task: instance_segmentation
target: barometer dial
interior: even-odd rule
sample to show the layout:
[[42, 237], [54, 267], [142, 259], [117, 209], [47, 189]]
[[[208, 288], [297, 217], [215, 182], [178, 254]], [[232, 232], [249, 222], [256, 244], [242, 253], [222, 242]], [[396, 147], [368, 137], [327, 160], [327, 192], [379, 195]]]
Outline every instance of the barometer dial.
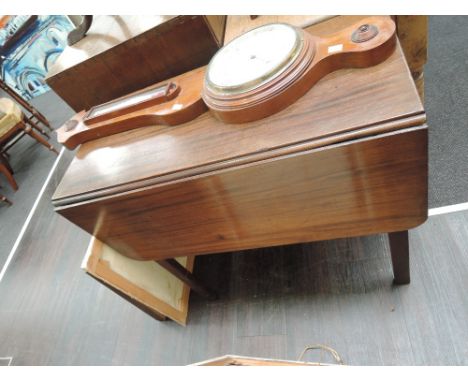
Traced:
[[270, 24], [255, 29], [233, 40], [215, 55], [208, 66], [205, 85], [213, 92], [224, 94], [239, 94], [256, 88], [278, 76], [292, 64], [302, 50], [303, 42], [302, 30], [286, 24]]

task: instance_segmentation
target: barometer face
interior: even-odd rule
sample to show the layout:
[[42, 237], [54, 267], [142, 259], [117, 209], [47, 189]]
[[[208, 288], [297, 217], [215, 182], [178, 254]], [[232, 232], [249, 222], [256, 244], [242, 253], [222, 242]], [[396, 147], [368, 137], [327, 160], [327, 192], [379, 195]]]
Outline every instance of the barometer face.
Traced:
[[212, 59], [207, 69], [205, 84], [212, 92], [224, 94], [239, 94], [256, 88], [278, 76], [291, 65], [300, 53], [304, 43], [301, 30], [289, 25], [277, 23], [259, 27], [233, 40], [219, 51]]

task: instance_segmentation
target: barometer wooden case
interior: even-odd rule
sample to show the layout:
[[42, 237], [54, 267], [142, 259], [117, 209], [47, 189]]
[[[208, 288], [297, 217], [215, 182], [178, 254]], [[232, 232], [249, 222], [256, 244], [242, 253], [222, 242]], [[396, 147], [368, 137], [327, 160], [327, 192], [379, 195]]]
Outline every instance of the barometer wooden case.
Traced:
[[316, 36], [302, 29], [286, 24], [279, 23], [262, 26], [246, 33], [230, 42], [215, 55], [206, 68], [201, 68], [103, 104], [94, 106], [87, 111], [79, 113], [58, 130], [58, 141], [71, 149], [86, 141], [132, 129], [153, 124], [174, 126], [193, 120], [208, 109], [218, 119], [226, 123], [243, 123], [258, 120], [279, 112], [295, 102], [313, 87], [321, 78], [334, 71], [344, 68], [362, 68], [378, 64], [388, 58], [395, 48], [395, 23], [388, 17], [368, 17], [333, 34], [323, 37]]
[[235, 39], [217, 53], [208, 65], [203, 90], [203, 99], [213, 113], [221, 120], [228, 123], [241, 123], [260, 119], [284, 109], [306, 93], [315, 83], [327, 74], [338, 69], [350, 67], [359, 68], [370, 66], [382, 62], [393, 52], [395, 45], [395, 23], [387, 17], [368, 17], [334, 34], [324, 37], [315, 36], [302, 29], [286, 24], [270, 24], [256, 28]]

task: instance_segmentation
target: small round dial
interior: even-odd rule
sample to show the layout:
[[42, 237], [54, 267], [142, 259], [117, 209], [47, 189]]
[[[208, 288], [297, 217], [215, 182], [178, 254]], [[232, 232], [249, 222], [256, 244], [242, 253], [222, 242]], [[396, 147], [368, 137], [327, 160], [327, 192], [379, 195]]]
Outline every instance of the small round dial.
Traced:
[[212, 59], [207, 69], [205, 85], [211, 90], [217, 93], [232, 94], [239, 94], [255, 88], [276, 77], [290, 66], [301, 51], [303, 44], [302, 31], [290, 25], [284, 24], [270, 24], [255, 29], [233, 40], [219, 51]]

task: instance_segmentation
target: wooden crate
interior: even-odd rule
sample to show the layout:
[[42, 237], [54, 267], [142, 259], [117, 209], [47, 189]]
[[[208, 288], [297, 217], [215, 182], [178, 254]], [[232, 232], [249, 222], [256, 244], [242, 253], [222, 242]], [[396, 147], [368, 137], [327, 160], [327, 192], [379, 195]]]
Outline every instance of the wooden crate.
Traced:
[[[343, 365], [344, 363], [337, 351], [328, 346], [320, 344], [314, 344], [306, 347], [302, 352], [297, 361], [254, 357], [250, 357], [235, 355], [226, 355], [193, 364], [189, 366], [330, 366]], [[318, 350], [329, 352], [328, 353], [333, 357], [335, 363], [331, 364], [322, 362], [321, 360], [318, 362], [307, 362], [303, 360], [306, 353], [311, 350]]]

